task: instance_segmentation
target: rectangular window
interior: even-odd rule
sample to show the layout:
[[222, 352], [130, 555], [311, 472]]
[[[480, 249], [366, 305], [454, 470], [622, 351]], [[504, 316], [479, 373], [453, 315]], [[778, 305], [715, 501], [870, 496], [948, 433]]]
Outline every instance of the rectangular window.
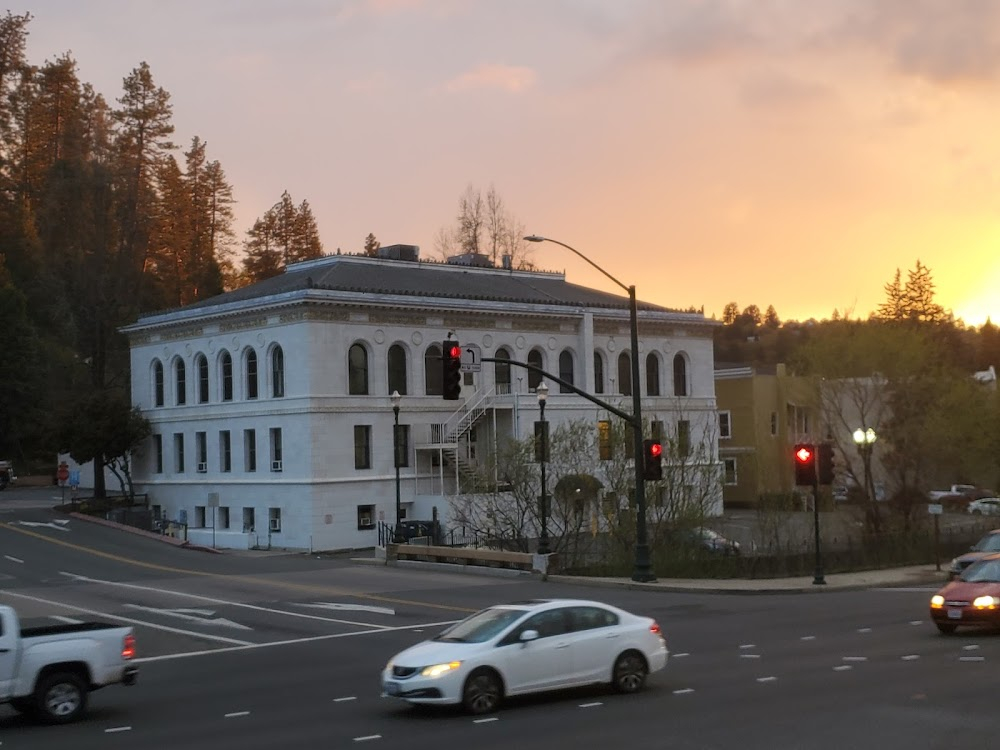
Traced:
[[600, 460], [606, 461], [613, 459], [612, 440], [612, 435], [611, 424], [609, 420], [599, 420], [598, 425], [599, 453]]
[[155, 406], [160, 407], [164, 406], [164, 367], [159, 363], [157, 363], [155, 368], [154, 381], [154, 392]]
[[223, 472], [230, 472], [232, 468], [231, 461], [231, 434], [229, 430], [220, 431], [220, 470]]
[[250, 533], [255, 532], [255, 509], [252, 507], [243, 507], [243, 533]]
[[686, 420], [680, 420], [677, 424], [677, 452], [679, 457], [684, 458], [690, 456], [691, 452], [691, 439], [690, 422]]
[[651, 439], [662, 444], [665, 433], [664, 424], [662, 420], [653, 420], [651, 423], [651, 433], [650, 435]]
[[230, 529], [230, 511], [229, 507], [219, 507], [217, 510], [217, 517], [216, 521], [218, 528], [225, 529]]
[[354, 425], [354, 443], [355, 465], [356, 469], [371, 469], [371, 425]]
[[194, 523], [194, 528], [206, 528], [206, 506], [195, 506]]
[[176, 473], [183, 473], [185, 469], [184, 440], [184, 433], [174, 433], [174, 468]]
[[196, 442], [196, 451], [197, 473], [207, 473], [207, 434], [204, 432], [195, 432]]
[[186, 404], [186, 370], [183, 361], [178, 361], [175, 369], [176, 377], [176, 405], [182, 405]]
[[357, 508], [357, 526], [358, 530], [369, 530], [375, 527], [375, 505], [359, 505]]
[[283, 472], [282, 447], [282, 433], [281, 428], [270, 428], [271, 472]]
[[281, 530], [281, 509], [276, 507], [271, 507], [269, 510], [269, 524], [268, 529], [270, 533], [279, 533]]
[[728, 486], [738, 485], [737, 470], [737, 460], [734, 458], [723, 458], [724, 470], [724, 484]]
[[163, 474], [163, 443], [161, 434], [152, 434], [153, 443], [154, 465], [154, 472], [158, 474]]
[[244, 466], [246, 472], [256, 472], [257, 466], [256, 432], [252, 429], [246, 429], [244, 432]]
[[395, 433], [394, 445], [395, 449], [394, 462], [394, 466], [399, 467], [409, 467], [409, 451], [410, 425], [402, 424], [398, 426], [398, 432]]
[[198, 370], [198, 403], [207, 403], [209, 399], [209, 372], [207, 362], [204, 358], [198, 360], [197, 366]]
[[253, 400], [258, 398], [258, 376], [257, 359], [255, 353], [250, 352], [246, 360], [247, 370], [247, 399]]
[[227, 352], [222, 359], [222, 400], [227, 402], [233, 400], [233, 372], [232, 359]]
[[731, 413], [730, 411], [720, 411], [718, 415], [719, 419], [719, 439], [730, 439], [732, 436]]

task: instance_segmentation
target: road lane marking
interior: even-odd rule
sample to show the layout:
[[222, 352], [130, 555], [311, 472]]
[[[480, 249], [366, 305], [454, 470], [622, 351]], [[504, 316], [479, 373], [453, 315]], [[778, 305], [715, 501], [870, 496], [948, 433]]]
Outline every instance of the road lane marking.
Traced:
[[761, 655], [757, 654], [740, 654], [740, 658], [747, 659], [759, 659]]
[[3, 557], [8, 560], [16, 563], [23, 564], [24, 560], [18, 558], [10, 555], [5, 554]]
[[226, 713], [223, 718], [237, 718], [247, 716], [250, 714], [250, 711], [240, 711], [236, 712]]
[[799, 640], [806, 641], [811, 641], [816, 639], [816, 636], [812, 635], [808, 635], [806, 636], [802, 636]]
[[56, 529], [64, 532], [68, 532], [69, 528], [63, 525], [57, 525], [50, 522], [17, 521], [12, 521], [11, 524], [16, 525], [34, 527], [42, 527]]
[[254, 643], [236, 639], [175, 628], [136, 619], [88, 609], [75, 605], [57, 602], [12, 591], [8, 589], [0, 590], [0, 596], [9, 596], [65, 608], [87, 614], [121, 621], [136, 625], [141, 625], [155, 629], [194, 637], [242, 646], [252, 646]]
[[834, 667], [833, 668], [834, 671], [844, 671], [851, 670], [853, 666], [849, 665], [839, 665]]
[[[345, 633], [327, 634], [316, 636], [261, 643], [255, 643], [237, 642], [241, 645], [216, 648], [191, 652], [184, 652], [132, 659], [132, 663], [146, 663], [232, 652], [279, 646], [292, 645], [343, 638], [370, 635], [375, 635], [390, 631], [401, 631], [412, 630], [413, 626], [401, 626], [376, 630], [358, 631]], [[437, 627], [454, 624], [459, 620], [422, 624], [423, 627]], [[221, 639], [221, 636], [207, 636], [197, 633], [189, 634], [207, 638]], [[4, 591], [0, 591], [1, 597]]]
[[372, 735], [356, 737], [352, 740], [355, 742], [361, 742], [379, 739], [381, 738], [381, 734]]
[[252, 628], [225, 618], [212, 617], [216, 612], [208, 610], [164, 609], [132, 604], [124, 604], [125, 607], [142, 611], [161, 614], [205, 625], [227, 627], [243, 630], [252, 630]]
[[292, 603], [296, 606], [344, 611], [358, 611], [382, 614], [395, 615], [395, 610], [390, 608], [356, 604], [342, 603], [314, 602], [316, 603]]
[[756, 648], [755, 644], [743, 644], [739, 646], [739, 649], [744, 650]]
[[757, 678], [757, 682], [763, 683], [768, 682], [772, 682], [777, 680], [777, 677], [773, 676], [766, 676], [768, 677], [763, 677]]
[[[164, 594], [206, 602], [219, 605], [236, 607], [274, 614], [339, 624], [378, 628], [385, 628], [385, 625], [326, 617], [291, 611], [276, 609], [242, 602], [238, 602], [202, 595], [141, 585], [93, 578], [60, 570], [60, 574], [78, 581], [108, 586], [131, 589]], [[193, 612], [198, 610], [189, 610]]]
[[985, 657], [981, 656], [962, 656], [958, 658], [960, 661], [973, 662], [981, 662], [985, 661]]
[[678, 653], [672, 654], [673, 658], [680, 658], [689, 656], [689, 653], [685, 652], [680, 652], [682, 653]]
[[872, 632], [872, 629], [868, 627], [867, 627], [857, 629], [858, 634], [859, 633], [868, 633]]
[[923, 624], [923, 620], [914, 620], [909, 622], [910, 625], [915, 626], [919, 626]]
[[333, 702], [336, 703], [347, 702], [356, 700], [356, 696], [352, 696], [348, 697], [342, 697], [333, 699]]
[[587, 708], [596, 707], [604, 704], [601, 702], [591, 702], [587, 703], [581, 704], [578, 706], [581, 708]]
[[911, 661], [916, 660], [920, 658], [919, 655], [912, 654], [910, 655], [905, 655], [901, 657], [902, 660], [907, 661]]
[[677, 695], [693, 693], [695, 689], [689, 688], [679, 689], [673, 690], [673, 694]]
[[345, 590], [337, 587], [302, 584], [278, 580], [262, 579], [249, 576], [236, 576], [199, 570], [157, 564], [125, 557], [47, 536], [43, 534], [14, 526], [5, 522], [0, 522], [0, 529], [4, 529], [91, 555], [138, 567], [164, 572], [218, 579], [224, 581], [235, 581], [288, 590], [307, 592], [313, 595], [334, 596], [344, 596], [357, 599], [382, 602], [464, 613], [475, 613], [478, 609], [418, 601]]
[[841, 661], [850, 662], [863, 662], [867, 661], [867, 657], [861, 656], [843, 656]]
[[108, 728], [103, 731], [106, 733], [112, 733], [123, 732], [132, 730], [132, 726], [119, 726], [121, 727]]
[[83, 621], [76, 619], [62, 616], [54, 615], [50, 615], [49, 618], [68, 624], [82, 624]]
[[963, 646], [963, 650], [968, 651], [972, 651], [977, 650], [979, 649], [979, 645], [973, 644], [969, 644], [971, 645], [967, 645]]
[[485, 718], [473, 720], [473, 723], [479, 724], [486, 723], [494, 722], [499, 720], [498, 717], [488, 717], [490, 718]]

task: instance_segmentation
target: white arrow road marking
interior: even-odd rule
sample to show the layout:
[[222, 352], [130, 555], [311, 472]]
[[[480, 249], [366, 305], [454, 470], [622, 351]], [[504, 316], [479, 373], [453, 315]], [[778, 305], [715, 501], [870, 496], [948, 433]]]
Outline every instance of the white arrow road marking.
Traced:
[[64, 525], [68, 524], [71, 521], [68, 519], [55, 519], [54, 522], [55, 523], [59, 524]]
[[59, 525], [49, 522], [17, 521], [13, 521], [11, 525], [19, 525], [33, 527], [43, 527], [50, 528], [66, 532], [68, 532], [69, 528], [63, 525]]
[[297, 606], [322, 609], [345, 611], [358, 611], [375, 613], [380, 614], [395, 615], [395, 610], [390, 608], [358, 604], [342, 603], [316, 602], [314, 603], [295, 603]]
[[[228, 627], [243, 630], [253, 630], [249, 627], [227, 619], [214, 617], [214, 611], [208, 610], [176, 609], [157, 608], [133, 604], [125, 604], [124, 607], [142, 611], [162, 614], [205, 625]], [[194, 612], [203, 614], [190, 614]]]
[[277, 609], [221, 599], [179, 591], [155, 588], [142, 585], [96, 579], [68, 572], [60, 571], [60, 575], [66, 576], [77, 581], [171, 595], [192, 600], [227, 606], [236, 607], [286, 616], [371, 628], [375, 630], [392, 629], [385, 625], [332, 618], [298, 612]]

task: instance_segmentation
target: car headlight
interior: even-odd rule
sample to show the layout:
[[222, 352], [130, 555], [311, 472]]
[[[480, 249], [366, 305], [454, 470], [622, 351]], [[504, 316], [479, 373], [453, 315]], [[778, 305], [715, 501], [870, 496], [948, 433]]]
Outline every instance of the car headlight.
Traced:
[[937, 594], [931, 598], [930, 603], [932, 608], [939, 608], [943, 607], [945, 601], [943, 595]]
[[427, 677], [437, 677], [447, 673], [458, 669], [461, 665], [462, 661], [454, 661], [450, 662], [428, 666], [421, 671], [421, 675]]
[[989, 609], [996, 608], [1000, 603], [1000, 598], [993, 596], [979, 596], [973, 602], [973, 606], [979, 609]]

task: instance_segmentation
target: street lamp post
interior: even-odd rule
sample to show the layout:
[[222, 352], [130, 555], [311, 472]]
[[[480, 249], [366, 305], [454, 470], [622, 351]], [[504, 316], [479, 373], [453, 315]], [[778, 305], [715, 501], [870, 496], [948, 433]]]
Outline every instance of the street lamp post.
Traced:
[[536, 388], [536, 393], [538, 400], [540, 412], [540, 417], [536, 434], [536, 440], [539, 444], [538, 448], [540, 463], [541, 486], [540, 501], [541, 530], [538, 547], [538, 554], [545, 555], [550, 554], [549, 539], [547, 525], [548, 505], [546, 482], [546, 462], [548, 458], [548, 427], [545, 417], [545, 408], [548, 392], [548, 387], [543, 380]]
[[395, 472], [395, 543], [402, 543], [404, 538], [401, 515], [400, 460], [399, 416], [401, 397], [398, 391], [394, 390], [390, 397], [394, 414], [393, 447], [393, 452]]
[[641, 409], [640, 378], [638, 355], [638, 333], [636, 291], [634, 285], [627, 286], [606, 271], [570, 245], [550, 238], [536, 235], [530, 235], [523, 238], [527, 241], [538, 242], [548, 241], [566, 248], [582, 259], [628, 293], [629, 297], [630, 330], [631, 342], [631, 371], [633, 408], [632, 419], [634, 451], [636, 522], [636, 545], [634, 569], [632, 580], [640, 582], [649, 582], [657, 580], [651, 570], [650, 553], [647, 539], [645, 489], [643, 473], [643, 427]]
[[873, 428], [859, 428], [851, 435], [862, 458], [863, 466], [865, 490], [869, 513], [877, 532], [880, 528], [880, 524], [871, 468], [871, 458], [874, 444], [877, 439], [877, 435]]

